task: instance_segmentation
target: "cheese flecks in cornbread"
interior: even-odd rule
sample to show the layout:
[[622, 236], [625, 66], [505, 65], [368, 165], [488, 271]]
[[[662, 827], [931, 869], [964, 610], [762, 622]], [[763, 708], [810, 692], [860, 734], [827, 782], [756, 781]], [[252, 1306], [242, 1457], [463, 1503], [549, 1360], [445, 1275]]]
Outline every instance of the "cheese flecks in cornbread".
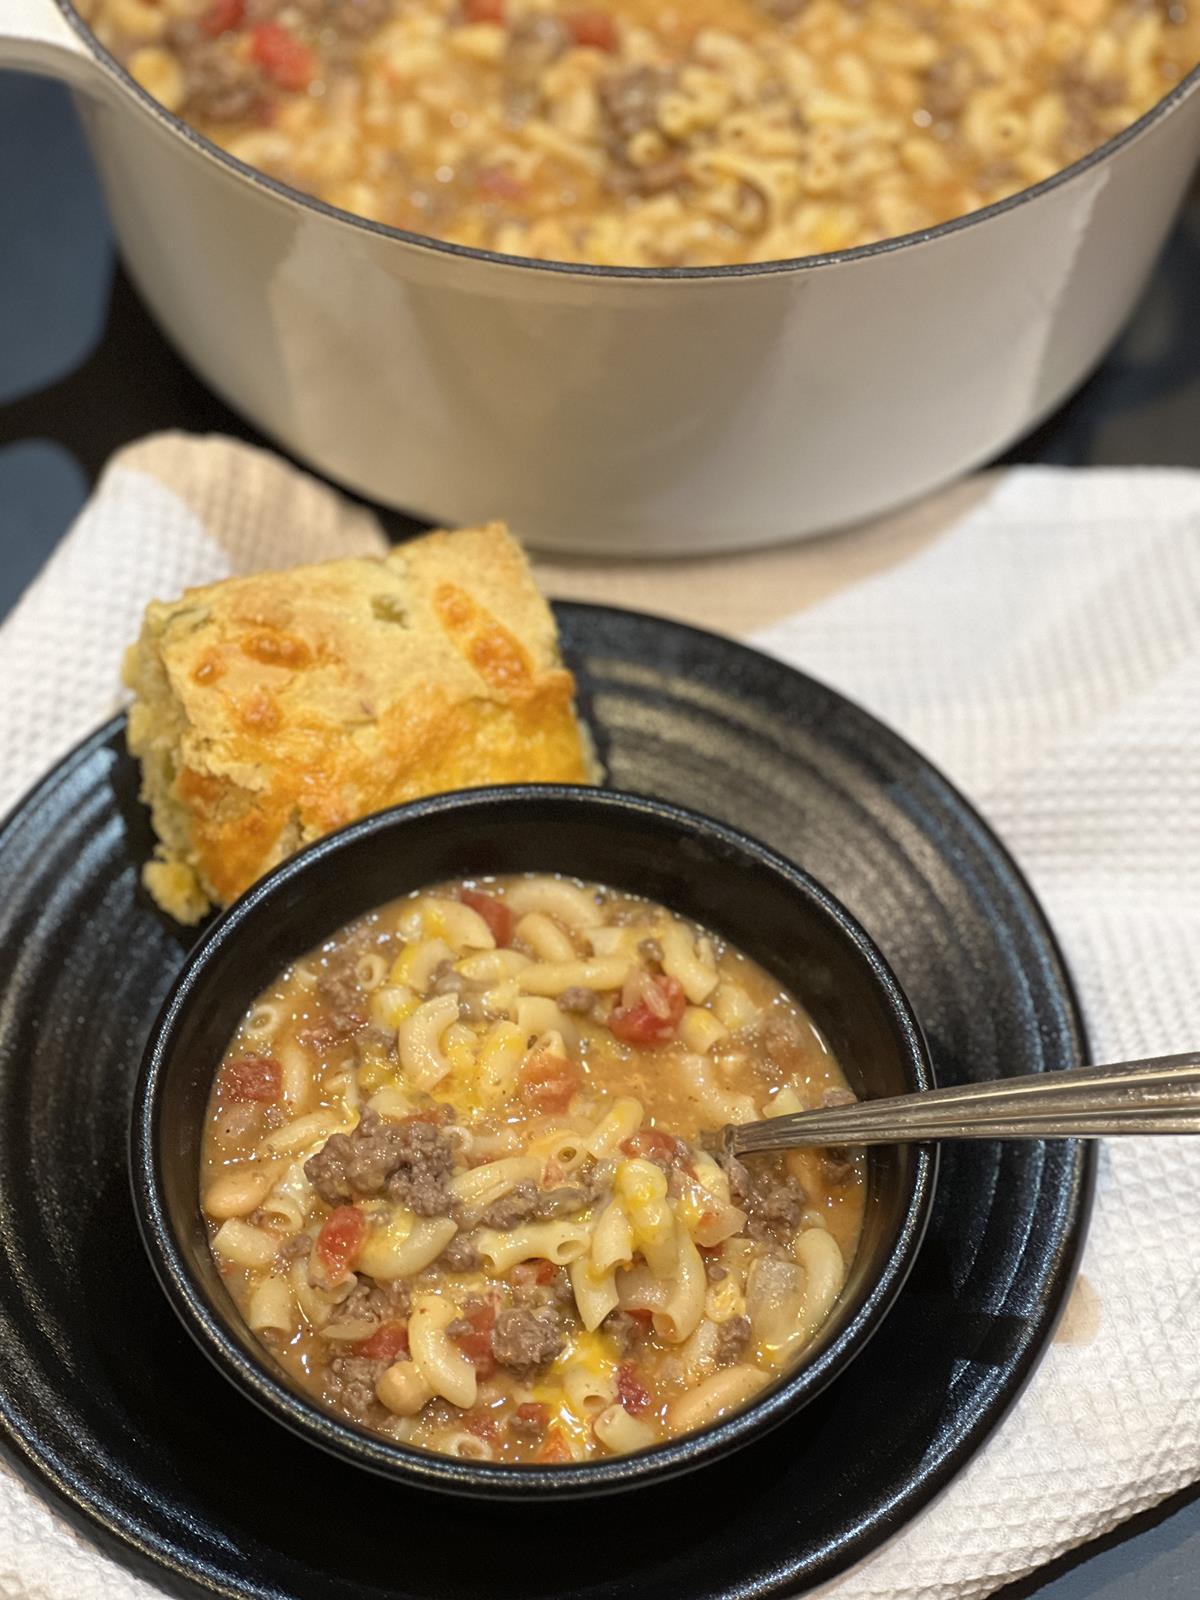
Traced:
[[359, 817], [426, 794], [503, 782], [596, 780], [588, 737], [575, 717], [573, 678], [561, 662], [553, 616], [535, 585], [520, 547], [500, 523], [481, 528], [429, 534], [379, 559], [356, 558], [226, 580], [147, 607], [140, 639], [126, 653], [125, 678], [135, 697], [129, 711], [128, 746], [142, 766], [142, 789], [159, 843], [142, 879], [159, 906], [183, 923], [197, 922], [213, 904], [226, 905], [272, 867], [305, 844]]

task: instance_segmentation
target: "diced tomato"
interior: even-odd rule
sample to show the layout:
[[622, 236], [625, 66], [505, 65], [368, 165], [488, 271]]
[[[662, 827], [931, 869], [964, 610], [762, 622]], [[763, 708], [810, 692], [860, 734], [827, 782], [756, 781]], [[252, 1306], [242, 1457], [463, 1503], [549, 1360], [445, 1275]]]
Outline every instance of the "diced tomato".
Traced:
[[502, 901], [491, 895], [478, 891], [463, 889], [460, 893], [461, 901], [481, 916], [486, 923], [498, 946], [505, 947], [511, 942], [514, 919], [512, 911]]
[[610, 53], [616, 52], [618, 41], [614, 21], [609, 14], [601, 10], [587, 9], [575, 13], [566, 19], [575, 44], [582, 47], [589, 47]]
[[579, 1067], [567, 1058], [547, 1051], [538, 1051], [530, 1057], [522, 1067], [518, 1076], [518, 1094], [531, 1109], [548, 1113], [559, 1113], [565, 1111], [571, 1099], [581, 1086], [582, 1074]]
[[493, 1413], [484, 1409], [477, 1409], [465, 1413], [461, 1419], [462, 1426], [478, 1438], [493, 1439], [497, 1437], [499, 1430], [499, 1421]]
[[627, 1313], [631, 1318], [641, 1326], [644, 1331], [651, 1327], [653, 1319], [653, 1312], [645, 1308], [630, 1308]]
[[267, 76], [284, 89], [299, 90], [307, 87], [315, 74], [315, 63], [312, 51], [306, 45], [278, 23], [265, 22], [251, 29], [250, 56]]
[[373, 1360], [392, 1362], [401, 1354], [406, 1354], [409, 1349], [407, 1324], [399, 1321], [390, 1321], [382, 1324], [370, 1338], [359, 1341], [352, 1346], [352, 1353]]
[[564, 1431], [559, 1427], [555, 1427], [550, 1430], [534, 1458], [537, 1462], [548, 1463], [557, 1463], [570, 1461], [573, 1457]]
[[514, 1287], [529, 1287], [533, 1285], [544, 1285], [553, 1280], [557, 1269], [553, 1263], [544, 1259], [519, 1263], [509, 1271], [509, 1280]]
[[497, 1304], [495, 1299], [490, 1296], [483, 1299], [480, 1304], [473, 1304], [466, 1314], [466, 1320], [470, 1321], [475, 1328], [490, 1331], [495, 1325], [497, 1314]]
[[216, 37], [239, 26], [244, 17], [244, 0], [210, 0], [210, 4], [201, 16], [198, 24], [201, 30], [210, 37]]
[[458, 1337], [455, 1341], [466, 1358], [474, 1365], [477, 1375], [482, 1378], [489, 1376], [495, 1371], [496, 1364], [492, 1352], [490, 1332], [479, 1330]]
[[341, 1279], [357, 1258], [365, 1239], [367, 1225], [364, 1214], [358, 1209], [349, 1205], [338, 1207], [322, 1226], [316, 1242], [317, 1255], [330, 1279]]
[[549, 1420], [549, 1409], [545, 1404], [534, 1402], [525, 1402], [520, 1404], [515, 1408], [514, 1417], [539, 1429], [544, 1433]]
[[528, 185], [504, 168], [495, 166], [480, 167], [476, 175], [476, 186], [481, 196], [486, 199], [518, 201], [524, 199], [528, 192]]
[[649, 1158], [655, 1155], [663, 1155], [670, 1159], [675, 1159], [683, 1142], [674, 1136], [654, 1127], [640, 1129], [623, 1141], [620, 1147], [623, 1153], [631, 1157]]
[[278, 1100], [281, 1087], [281, 1066], [273, 1057], [250, 1054], [227, 1061], [220, 1069], [217, 1085], [218, 1100], [225, 1102], [273, 1102]]
[[641, 1044], [664, 1042], [672, 1038], [686, 1005], [686, 999], [682, 987], [676, 979], [664, 974], [650, 980], [658, 987], [667, 1011], [667, 1015], [658, 1015], [643, 999], [630, 1007], [618, 1006], [609, 1014], [608, 1025], [614, 1036], [626, 1043]]
[[496, 1302], [489, 1298], [463, 1311], [464, 1319], [471, 1324], [471, 1332], [454, 1336], [454, 1341], [462, 1352], [473, 1364], [479, 1377], [486, 1378], [495, 1371], [496, 1364], [492, 1351], [492, 1332], [496, 1319]]
[[618, 1366], [616, 1376], [618, 1401], [630, 1415], [637, 1416], [641, 1415], [650, 1407], [652, 1395], [641, 1378], [635, 1365], [631, 1362], [624, 1362]]
[[463, 0], [463, 16], [465, 21], [470, 24], [492, 23], [503, 24], [505, 20], [505, 0]]

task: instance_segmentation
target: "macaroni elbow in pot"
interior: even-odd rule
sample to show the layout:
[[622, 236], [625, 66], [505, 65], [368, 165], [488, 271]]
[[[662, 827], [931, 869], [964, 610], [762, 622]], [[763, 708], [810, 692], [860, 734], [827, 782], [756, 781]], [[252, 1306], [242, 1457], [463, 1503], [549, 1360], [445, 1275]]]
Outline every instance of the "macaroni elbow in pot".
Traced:
[[502, 516], [536, 546], [624, 554], [700, 551], [780, 541], [837, 527], [896, 505], [988, 458], [1057, 404], [1096, 362], [1134, 302], [1176, 210], [1200, 149], [1200, 14], [1189, 4], [1056, 0], [1044, 7], [791, 0], [606, 0], [87, 0], [86, 19], [47, 0], [14, 0], [0, 30], [0, 61], [59, 74], [74, 84], [130, 274], [178, 347], [224, 398], [301, 458], [357, 492], [446, 523]]

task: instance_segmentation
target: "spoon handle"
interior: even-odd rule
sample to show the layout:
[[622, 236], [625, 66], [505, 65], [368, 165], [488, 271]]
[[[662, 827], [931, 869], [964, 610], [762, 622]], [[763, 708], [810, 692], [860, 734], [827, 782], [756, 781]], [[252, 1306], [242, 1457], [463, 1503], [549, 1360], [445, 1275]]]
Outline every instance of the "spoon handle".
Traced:
[[982, 1082], [780, 1116], [725, 1129], [726, 1148], [734, 1155], [807, 1146], [856, 1146], [941, 1139], [1091, 1137], [1125, 1134], [1200, 1134], [1200, 1054], [1191, 1053]]

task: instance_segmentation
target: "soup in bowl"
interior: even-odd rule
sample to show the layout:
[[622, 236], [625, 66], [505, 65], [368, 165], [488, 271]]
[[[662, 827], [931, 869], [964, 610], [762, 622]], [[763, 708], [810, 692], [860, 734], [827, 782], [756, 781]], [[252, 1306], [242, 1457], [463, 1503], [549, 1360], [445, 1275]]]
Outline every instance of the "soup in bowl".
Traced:
[[698, 1428], [743, 1405], [801, 1357], [839, 1297], [861, 1233], [866, 1171], [861, 1154], [806, 1150], [739, 1161], [719, 1153], [723, 1125], [854, 1099], [836, 1057], [797, 1000], [729, 944], [647, 900], [553, 874], [442, 883], [379, 908], [292, 964], [250, 1007], [215, 1076], [202, 1154], [200, 1195], [218, 1268], [240, 1313], [293, 1378], [334, 1411], [389, 1438], [475, 1460], [567, 1462], [644, 1449]]
[[243, 898], [195, 948], [154, 1033], [139, 1085], [133, 1139], [134, 1190], [145, 1237], [168, 1294], [201, 1346], [244, 1391], [296, 1430], [357, 1463], [438, 1487], [483, 1494], [595, 1493], [698, 1466], [786, 1418], [844, 1368], [894, 1301], [918, 1245], [932, 1196], [933, 1154], [923, 1149], [803, 1152], [732, 1162], [716, 1137], [729, 1121], [930, 1085], [921, 1033], [884, 962], [843, 909], [795, 868], [735, 831], [666, 805], [604, 792], [531, 788], [444, 796], [366, 820], [297, 856]]

